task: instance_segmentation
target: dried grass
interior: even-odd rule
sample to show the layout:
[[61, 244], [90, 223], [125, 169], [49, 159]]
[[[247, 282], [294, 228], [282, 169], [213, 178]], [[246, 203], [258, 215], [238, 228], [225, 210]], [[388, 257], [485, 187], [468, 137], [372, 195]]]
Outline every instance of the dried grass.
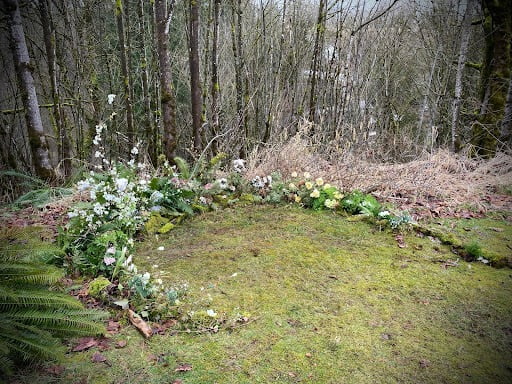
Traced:
[[269, 147], [252, 154], [248, 163], [248, 177], [267, 174], [278, 169], [284, 177], [289, 177], [293, 171], [302, 172], [308, 171], [315, 177], [321, 177], [346, 191], [356, 189], [371, 192], [382, 200], [394, 202], [397, 206], [418, 211], [433, 209], [437, 215], [449, 215], [466, 208], [483, 212], [489, 209], [500, 209], [512, 211], [512, 197], [496, 193], [512, 187], [512, 155], [508, 153], [500, 153], [492, 160], [472, 159], [462, 155], [453, 154], [446, 150], [440, 150], [432, 154], [427, 154], [416, 160], [406, 163], [394, 164], [390, 163], [378, 164], [360, 160], [364, 156], [346, 155], [330, 161], [316, 152], [314, 147], [298, 135], [286, 143]]

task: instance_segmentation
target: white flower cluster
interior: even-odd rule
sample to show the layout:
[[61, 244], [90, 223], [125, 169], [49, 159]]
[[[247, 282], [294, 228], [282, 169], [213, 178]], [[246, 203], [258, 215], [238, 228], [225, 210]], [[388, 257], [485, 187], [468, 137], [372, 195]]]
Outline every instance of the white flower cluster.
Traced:
[[251, 184], [254, 188], [261, 189], [267, 187], [271, 188], [272, 184], [272, 176], [268, 175], [263, 177], [257, 176], [251, 180]]
[[238, 173], [242, 173], [246, 172], [246, 168], [245, 166], [246, 160], [240, 159], [236, 159], [232, 161], [233, 166], [233, 170]]

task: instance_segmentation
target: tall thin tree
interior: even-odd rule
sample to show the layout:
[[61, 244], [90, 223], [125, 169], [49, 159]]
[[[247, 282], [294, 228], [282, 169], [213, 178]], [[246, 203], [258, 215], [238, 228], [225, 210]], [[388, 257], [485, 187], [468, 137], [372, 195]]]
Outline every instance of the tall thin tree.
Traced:
[[17, 75], [18, 84], [25, 112], [25, 118], [28, 132], [29, 144], [32, 155], [32, 161], [37, 175], [44, 179], [53, 179], [55, 176], [55, 172], [50, 160], [50, 154], [42, 122], [36, 90], [32, 73], [32, 68], [26, 43], [18, 0], [4, 0], [0, 3], [3, 10], [8, 15], [8, 23], [11, 41], [11, 48]]

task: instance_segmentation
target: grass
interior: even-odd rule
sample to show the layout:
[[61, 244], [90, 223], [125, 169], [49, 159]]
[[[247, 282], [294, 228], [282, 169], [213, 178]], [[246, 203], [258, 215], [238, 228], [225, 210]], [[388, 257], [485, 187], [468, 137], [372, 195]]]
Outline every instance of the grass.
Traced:
[[[251, 206], [244, 208], [208, 213], [193, 219], [165, 235], [151, 238], [137, 245], [138, 268], [149, 270], [169, 284], [188, 282], [190, 288], [183, 305], [197, 312], [213, 309], [220, 318], [228, 319], [239, 313], [249, 318], [247, 323], [215, 333], [189, 333], [180, 330], [145, 341], [128, 325], [114, 339], [128, 341], [126, 348], [103, 351], [109, 364], [90, 362], [94, 351], [71, 353], [63, 363], [65, 370], [58, 378], [47, 373], [26, 371], [17, 378], [18, 382], [62, 383], [172, 383], [178, 379], [185, 383], [507, 383], [512, 381], [512, 277], [510, 269], [494, 269], [479, 263], [458, 262], [457, 267], [445, 267], [438, 260], [456, 259], [448, 248], [426, 238], [420, 238], [411, 233], [404, 235], [405, 248], [399, 248], [393, 234], [381, 231], [363, 222], [349, 221], [332, 214], [307, 211], [296, 208]], [[184, 372], [175, 371], [181, 364], [191, 364], [192, 370]]]

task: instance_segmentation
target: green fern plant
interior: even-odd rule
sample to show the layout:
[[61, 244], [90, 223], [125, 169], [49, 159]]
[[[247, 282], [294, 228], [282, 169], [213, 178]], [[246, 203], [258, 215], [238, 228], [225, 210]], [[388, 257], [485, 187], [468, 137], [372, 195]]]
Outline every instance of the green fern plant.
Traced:
[[[109, 316], [104, 312], [84, 309], [79, 301], [55, 289], [55, 285], [63, 275], [61, 270], [41, 262], [38, 256], [48, 253], [51, 247], [37, 237], [35, 241], [27, 241], [25, 231], [9, 229], [0, 231], [0, 373], [10, 374], [16, 362], [52, 358], [57, 358], [65, 351], [59, 338], [105, 333], [105, 327], [98, 321]], [[38, 252], [36, 242], [45, 252]]]

